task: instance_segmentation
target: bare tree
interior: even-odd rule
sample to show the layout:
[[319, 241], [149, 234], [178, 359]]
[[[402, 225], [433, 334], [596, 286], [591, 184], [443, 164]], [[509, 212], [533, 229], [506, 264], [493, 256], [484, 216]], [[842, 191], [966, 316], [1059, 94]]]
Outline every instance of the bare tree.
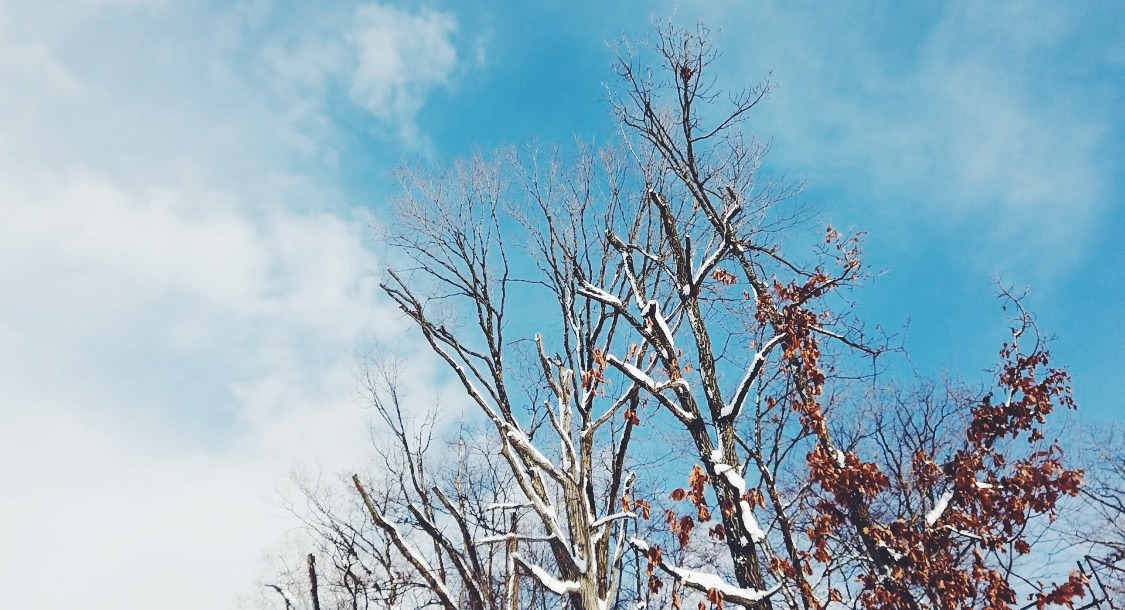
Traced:
[[[1012, 341], [1003, 347], [995, 392], [943, 402], [918, 393], [874, 411], [851, 399], [887, 348], [852, 316], [848, 290], [863, 278], [858, 237], [826, 227], [801, 256], [801, 210], [790, 203], [797, 189], [759, 174], [767, 147], [741, 131], [751, 112], [769, 93], [768, 83], [730, 94], [718, 87], [711, 69], [718, 58], [706, 30], [667, 26], [648, 45], [622, 45], [611, 100], [623, 133], [615, 146], [566, 154], [533, 148], [471, 159], [433, 170], [404, 169], [397, 221], [387, 237], [405, 262], [390, 271], [382, 286], [445, 366], [483, 426], [458, 440], [435, 469], [432, 421], [410, 421], [391, 368], [366, 377], [372, 402], [391, 434], [378, 487], [352, 477], [368, 525], [330, 516], [318, 525], [333, 541], [341, 574], [355, 573], [350, 545], [365, 545], [364, 576], [352, 576], [352, 590], [380, 579], [396, 592], [371, 607], [514, 608], [566, 606], [586, 610], [645, 605], [815, 609], [837, 604], [867, 608], [1001, 608], [1016, 603], [1017, 574], [1005, 558], [1030, 552], [1029, 520], [1040, 514], [1052, 520], [1059, 496], [1077, 493], [1080, 474], [1062, 467], [1057, 446], [1044, 443], [1042, 425], [1055, 406], [1070, 406], [1066, 374], [1048, 367], [1048, 354], [1019, 302]], [[1057, 587], [1026, 585], [1038, 604], [1066, 603], [1083, 591], [1080, 575]]]
[[1125, 431], [1119, 423], [1086, 429], [1082, 432], [1084, 463], [1087, 474], [1087, 482], [1081, 493], [1081, 511], [1073, 521], [1072, 541], [1087, 553], [1087, 561], [1099, 584], [1116, 608], [1125, 608]]

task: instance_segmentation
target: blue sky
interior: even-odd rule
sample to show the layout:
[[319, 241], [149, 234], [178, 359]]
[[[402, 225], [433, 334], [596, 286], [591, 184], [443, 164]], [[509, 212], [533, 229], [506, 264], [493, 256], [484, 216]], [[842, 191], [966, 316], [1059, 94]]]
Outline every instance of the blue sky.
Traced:
[[867, 264], [884, 274], [857, 294], [867, 320], [906, 331], [912, 363], [927, 374], [951, 370], [978, 381], [994, 359], [1006, 325], [995, 296], [995, 278], [1031, 290], [1027, 303], [1055, 340], [1056, 362], [1069, 366], [1084, 417], [1123, 420], [1125, 333], [1125, 168], [1125, 32], [1117, 3], [874, 3], [714, 2], [690, 4], [560, 2], [519, 8], [500, 2], [307, 3], [138, 0], [0, 1], [0, 368], [0, 539], [5, 540], [0, 575], [12, 605], [69, 609], [78, 598], [89, 608], [232, 608], [255, 595], [264, 555], [292, 528], [275, 501], [293, 467], [317, 463], [329, 471], [348, 469], [367, 453], [366, 413], [356, 405], [353, 352], [377, 342], [401, 345], [420, 388], [433, 378], [429, 360], [411, 358], [411, 336], [376, 289], [383, 254], [368, 227], [383, 215], [391, 168], [408, 158], [444, 159], [499, 145], [606, 138], [612, 126], [604, 101], [613, 40], [647, 31], [653, 13], [690, 24], [701, 18], [720, 32], [721, 77], [732, 86], [771, 75], [776, 88], [750, 124], [756, 134], [774, 140], [767, 170], [806, 180], [805, 197], [835, 225], [868, 231]]

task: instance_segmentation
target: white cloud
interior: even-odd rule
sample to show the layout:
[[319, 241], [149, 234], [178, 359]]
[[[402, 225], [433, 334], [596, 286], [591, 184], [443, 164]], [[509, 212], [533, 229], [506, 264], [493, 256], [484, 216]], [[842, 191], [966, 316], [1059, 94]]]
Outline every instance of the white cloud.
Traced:
[[358, 62], [354, 72], [351, 93], [354, 100], [376, 117], [398, 127], [402, 136], [411, 143], [418, 137], [414, 119], [430, 90], [435, 86], [448, 84], [457, 62], [457, 52], [450, 39], [458, 25], [451, 14], [427, 10], [414, 14], [389, 6], [369, 3], [356, 12], [356, 27], [351, 38], [356, 50]]
[[[260, 577], [261, 557], [291, 525], [276, 506], [276, 492], [294, 466], [314, 460], [330, 471], [356, 466], [368, 450], [367, 412], [356, 406], [353, 351], [376, 341], [398, 341], [404, 323], [376, 287], [381, 264], [369, 234], [370, 214], [350, 204], [334, 181], [336, 143], [324, 115], [324, 90], [348, 75], [343, 29], [331, 19], [302, 21], [296, 47], [262, 28], [280, 17], [269, 2], [214, 10], [191, 3], [76, 3], [63, 9], [0, 0], [0, 190], [0, 395], [0, 534], [5, 550], [0, 567], [9, 606], [46, 608], [225, 608]], [[406, 77], [385, 82], [417, 105], [425, 91]], [[409, 355], [412, 374], [427, 378], [430, 365]], [[444, 37], [443, 21], [418, 17]]]
[[[0, 364], [5, 370], [0, 409], [7, 424], [0, 433], [4, 485], [0, 494], [8, 576], [23, 584], [19, 596], [41, 608], [69, 607], [80, 589], [84, 607], [123, 607], [119, 589], [125, 581], [137, 607], [221, 607], [256, 580], [260, 556], [290, 525], [275, 515], [273, 491], [293, 466], [314, 458], [334, 470], [359, 463], [367, 448], [366, 413], [355, 405], [352, 350], [368, 341], [395, 336], [400, 328], [394, 311], [376, 296], [373, 277], [378, 263], [365, 244], [363, 224], [331, 215], [277, 210], [262, 218], [238, 209], [197, 209], [192, 192], [130, 192], [98, 172], [45, 173], [43, 184], [0, 168], [5, 223], [0, 227], [1, 337]], [[43, 569], [61, 556], [69, 566], [66, 588], [56, 587], [57, 571]]]
[[[429, 96], [438, 88], [450, 86], [461, 64], [454, 38], [459, 25], [454, 14], [427, 9], [414, 12], [387, 4], [365, 3], [352, 10], [343, 5], [307, 18], [324, 27], [303, 28], [269, 41], [260, 52], [270, 85], [290, 102], [286, 113], [293, 121], [318, 129], [327, 127], [336, 89], [345, 90], [352, 104], [373, 119], [375, 130], [412, 147], [423, 146], [426, 140], [417, 123], [419, 114]], [[482, 61], [484, 48], [476, 48], [477, 59]]]

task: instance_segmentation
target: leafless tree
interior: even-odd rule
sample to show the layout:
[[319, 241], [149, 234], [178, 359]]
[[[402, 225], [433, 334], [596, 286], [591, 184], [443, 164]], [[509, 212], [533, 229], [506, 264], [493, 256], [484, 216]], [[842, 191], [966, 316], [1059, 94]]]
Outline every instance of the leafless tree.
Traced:
[[1079, 433], [1083, 446], [1082, 454], [1087, 480], [1081, 495], [1081, 510], [1071, 522], [1073, 530], [1071, 541], [1086, 553], [1091, 571], [1116, 608], [1125, 608], [1125, 431], [1120, 424], [1103, 424], [1086, 428]]

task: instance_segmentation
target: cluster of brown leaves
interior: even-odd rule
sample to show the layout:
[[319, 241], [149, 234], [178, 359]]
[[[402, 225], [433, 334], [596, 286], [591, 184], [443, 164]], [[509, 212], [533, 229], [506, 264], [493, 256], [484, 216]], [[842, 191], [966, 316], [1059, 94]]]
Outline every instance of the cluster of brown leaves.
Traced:
[[648, 501], [641, 499], [635, 499], [625, 494], [621, 501], [623, 512], [630, 512], [634, 513], [642, 519], [647, 520], [651, 518], [651, 507]]
[[[864, 589], [860, 599], [865, 608], [963, 608], [1006, 609], [1016, 602], [1016, 595], [1004, 574], [986, 562], [985, 553], [1004, 553], [1009, 548], [1022, 555], [1032, 550], [1024, 528], [1034, 515], [1046, 515], [1053, 521], [1057, 502], [1063, 495], [1077, 495], [1083, 473], [1062, 467], [1060, 448], [1053, 444], [1040, 450], [1033, 445], [1044, 438], [1040, 426], [1056, 404], [1072, 406], [1066, 373], [1047, 368], [1048, 356], [1043, 350], [1024, 357], [1006, 345], [999, 383], [1005, 397], [1001, 402], [988, 395], [974, 408], [962, 448], [942, 465], [922, 450], [912, 456], [913, 483], [919, 492], [932, 498], [945, 494], [946, 507], [927, 516], [882, 523], [857, 519], [857, 511], [867, 512], [873, 498], [888, 487], [887, 479], [874, 464], [863, 462], [849, 452], [842, 461], [829, 454], [823, 442], [807, 456], [812, 477], [828, 495], [816, 506], [818, 514], [809, 533], [816, 561], [828, 561], [828, 541], [847, 525], [857, 529], [874, 566], [858, 578]], [[1041, 609], [1047, 604], [1069, 604], [1084, 593], [1083, 576], [1074, 573], [1065, 583], [1033, 598]], [[999, 441], [1016, 439], [1024, 435], [1033, 446], [1025, 456], [1013, 458], [996, 448]]]
[[[707, 486], [710, 485], [710, 478], [699, 465], [694, 465], [688, 477], [687, 487], [674, 489], [670, 495], [670, 499], [676, 502], [688, 501], [692, 508], [692, 514], [680, 514], [670, 508], [664, 511], [665, 521], [670, 531], [682, 548], [689, 544], [691, 534], [697, 524], [710, 522], [712, 518], [711, 508], [706, 497]], [[661, 561], [662, 552], [659, 546], [650, 546], [646, 554], [648, 585], [649, 591], [656, 594], [665, 584], [655, 573], [655, 567]], [[714, 610], [721, 610], [723, 606], [722, 592], [716, 589], [712, 589], [706, 592], [706, 603], [700, 601], [699, 610], [707, 610], [708, 606]], [[726, 535], [724, 526], [720, 523], [710, 527], [707, 531], [708, 536], [719, 541], [725, 540]], [[744, 497], [756, 505], [764, 505], [764, 498], [758, 490], [750, 490]], [[677, 591], [672, 591], [671, 606], [674, 610], [682, 609], [682, 601]], [[640, 500], [623, 500], [623, 506], [627, 511], [642, 504]], [[643, 517], [648, 518], [649, 505], [643, 502]]]
[[601, 389], [604, 396], [604, 389], [603, 384], [608, 383], [605, 377], [605, 373], [607, 366], [607, 360], [604, 353], [599, 349], [595, 348], [592, 353], [594, 367], [589, 370], [583, 371], [581, 375], [581, 382], [583, 389], [588, 391]]
[[726, 286], [734, 285], [739, 279], [732, 273], [721, 268], [716, 268], [711, 275], [713, 279]]
[[[669, 509], [665, 511], [666, 519], [671, 531], [676, 537], [681, 546], [686, 546], [690, 539], [690, 534], [697, 522], [702, 523], [709, 522], [712, 517], [709, 505], [705, 495], [706, 486], [710, 483], [709, 477], [699, 465], [694, 465], [689, 475], [687, 488], [677, 488], [670, 493], [671, 500], [678, 502], [688, 500], [694, 508], [695, 518], [690, 515], [679, 515], [673, 510]], [[713, 537], [725, 535], [720, 525], [719, 529], [711, 528], [709, 532]]]
[[[791, 367], [801, 389], [792, 403], [804, 430], [817, 440], [807, 457], [810, 479], [825, 492], [807, 531], [813, 553], [799, 553], [800, 567], [779, 559], [772, 566], [774, 573], [796, 577], [798, 570], [810, 574], [809, 558], [827, 565], [832, 559], [831, 541], [848, 537], [843, 530], [852, 531], [869, 560], [858, 579], [864, 588], [859, 599], [865, 608], [980, 608], [1000, 610], [1014, 604], [1017, 598], [1005, 575], [987, 563], [984, 552], [1001, 553], [1009, 547], [1020, 555], [1031, 551], [1024, 527], [1034, 515], [1046, 515], [1053, 520], [1056, 503], [1063, 495], [1077, 495], [1083, 473], [1062, 467], [1060, 448], [1054, 444], [1014, 458], [994, 448], [999, 440], [1025, 436], [1032, 445], [1044, 439], [1041, 427], [1056, 405], [1073, 407], [1067, 373], [1049, 367], [1049, 353], [1038, 348], [1029, 355], [1021, 355], [1015, 345], [1005, 345], [1000, 355], [1004, 362], [998, 381], [1004, 396], [1000, 401], [988, 395], [973, 409], [962, 449], [943, 465], [920, 450], [912, 457], [912, 472], [917, 491], [932, 498], [947, 494], [945, 510], [934, 510], [930, 516], [882, 522], [871, 511], [876, 499], [891, 488], [889, 479], [876, 464], [835, 448], [819, 400], [826, 377], [819, 368], [820, 352], [814, 332], [818, 316], [804, 305], [833, 289], [835, 280], [819, 270], [799, 284], [774, 282], [773, 295], [759, 297], [759, 322], [766, 324], [768, 311], [780, 312], [785, 362]], [[1038, 605], [1068, 603], [1083, 593], [1082, 578], [1076, 573], [1066, 582], [1035, 598]], [[836, 242], [846, 275], [858, 267], [858, 245], [854, 240], [842, 240], [830, 227], [825, 242]], [[823, 603], [806, 590], [805, 598], [817, 607]], [[827, 599], [839, 601], [841, 593], [830, 588]]]

